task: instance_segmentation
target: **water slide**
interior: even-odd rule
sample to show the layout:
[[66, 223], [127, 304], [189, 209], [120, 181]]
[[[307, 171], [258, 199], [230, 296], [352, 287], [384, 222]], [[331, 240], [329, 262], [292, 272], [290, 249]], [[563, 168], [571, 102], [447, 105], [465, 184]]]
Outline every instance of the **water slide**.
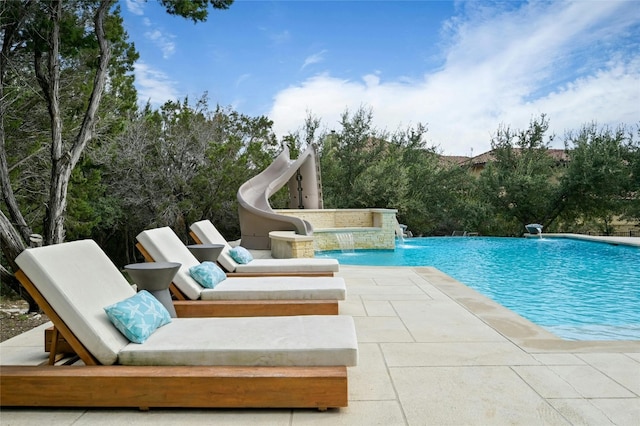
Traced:
[[321, 186], [314, 147], [310, 145], [297, 159], [291, 161], [288, 147], [284, 149], [282, 153], [263, 171], [242, 185], [238, 190], [237, 197], [239, 204], [239, 216], [241, 232], [241, 243], [244, 247], [252, 249], [270, 249], [269, 231], [292, 230], [301, 235], [313, 235], [313, 228], [310, 223], [302, 219], [278, 214], [270, 207], [269, 198], [284, 186], [288, 184], [290, 197], [289, 208], [296, 209], [314, 209], [323, 208]]

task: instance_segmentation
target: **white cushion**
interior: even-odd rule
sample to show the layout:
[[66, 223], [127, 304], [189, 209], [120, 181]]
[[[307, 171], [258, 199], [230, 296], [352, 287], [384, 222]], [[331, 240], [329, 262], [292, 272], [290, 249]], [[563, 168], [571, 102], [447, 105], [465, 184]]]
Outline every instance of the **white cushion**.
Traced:
[[357, 340], [353, 319], [348, 316], [324, 316], [265, 317], [239, 318], [178, 318], [157, 330], [144, 344], [129, 344], [119, 353], [119, 363], [126, 365], [222, 365], [245, 366], [352, 366], [357, 364], [358, 358]]
[[314, 258], [300, 258], [278, 259], [254, 259], [249, 264], [238, 264], [236, 268], [235, 272], [241, 273], [245, 272], [258, 273], [289, 272], [287, 273], [306, 272], [339, 272], [339, 264], [336, 259]]
[[238, 264], [231, 256], [229, 252], [232, 248], [228, 243], [224, 237], [220, 234], [211, 221], [207, 220], [201, 220], [203, 221], [196, 222], [190, 226], [191, 231], [205, 244], [222, 244], [225, 246], [222, 251], [217, 260], [228, 272], [234, 272]]
[[91, 240], [84, 240], [28, 249], [22, 252], [15, 260], [18, 265], [74, 334], [100, 363], [107, 365], [115, 363], [117, 359], [117, 353], [130, 342], [110, 322], [103, 308], [134, 295], [135, 291], [116, 267], [96, 243]]
[[217, 261], [229, 272], [258, 273], [283, 272], [339, 272], [339, 262], [335, 259], [305, 258], [277, 259], [258, 259], [254, 258], [250, 263], [244, 264], [237, 263], [229, 254], [231, 247], [215, 227], [209, 220], [202, 220], [191, 225], [190, 228], [202, 243], [225, 244], [225, 247]]
[[178, 262], [182, 265], [174, 277], [173, 282], [189, 299], [194, 300], [199, 299], [203, 287], [198, 284], [191, 276], [189, 270], [191, 267], [201, 264], [170, 227], [162, 227], [143, 231], [137, 235], [136, 239], [156, 262]]
[[311, 299], [320, 300], [346, 300], [346, 286], [343, 278], [336, 277], [238, 277], [228, 279], [220, 283], [213, 289], [203, 289], [200, 299], [207, 300], [307, 300]]

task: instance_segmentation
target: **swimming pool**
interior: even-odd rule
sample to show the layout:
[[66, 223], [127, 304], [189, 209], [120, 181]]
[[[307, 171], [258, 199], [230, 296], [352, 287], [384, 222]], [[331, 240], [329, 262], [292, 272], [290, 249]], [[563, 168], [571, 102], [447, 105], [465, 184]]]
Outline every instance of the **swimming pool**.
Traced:
[[414, 266], [433, 266], [562, 338], [572, 340], [640, 340], [640, 248], [597, 243], [563, 238], [545, 238], [539, 239], [479, 237], [435, 237], [407, 239], [393, 251], [367, 250], [347, 252], [332, 251], [316, 253], [316, 257], [335, 257], [344, 265]]

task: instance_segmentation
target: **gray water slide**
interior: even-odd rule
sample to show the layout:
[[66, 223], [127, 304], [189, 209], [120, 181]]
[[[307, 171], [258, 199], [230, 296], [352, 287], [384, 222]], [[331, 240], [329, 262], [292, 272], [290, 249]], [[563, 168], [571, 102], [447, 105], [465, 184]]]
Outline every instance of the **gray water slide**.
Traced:
[[313, 235], [313, 228], [311, 223], [299, 218], [282, 215], [275, 212], [269, 204], [269, 198], [284, 186], [288, 184], [290, 197], [289, 208], [296, 209], [315, 209], [322, 208], [322, 197], [321, 184], [317, 166], [315, 148], [311, 145], [295, 160], [291, 160], [288, 148], [284, 149], [282, 153], [263, 171], [242, 185], [238, 190], [237, 197], [239, 204], [239, 216], [241, 232], [241, 243], [243, 247], [253, 249], [270, 249], [269, 231], [292, 230], [301, 235]]

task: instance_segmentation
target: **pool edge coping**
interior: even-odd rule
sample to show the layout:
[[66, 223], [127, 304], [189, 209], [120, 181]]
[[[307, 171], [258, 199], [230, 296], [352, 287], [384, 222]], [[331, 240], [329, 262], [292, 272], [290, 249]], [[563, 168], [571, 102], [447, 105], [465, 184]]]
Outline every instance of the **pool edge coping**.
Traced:
[[558, 238], [573, 239], [592, 242], [603, 243], [611, 245], [621, 245], [640, 248], [640, 237], [626, 237], [604, 236], [596, 236], [571, 233], [549, 233], [545, 234], [543, 233], [541, 237], [532, 235], [525, 235], [525, 238], [529, 238], [533, 239], [538, 238]]
[[411, 268], [420, 276], [453, 301], [465, 309], [500, 334], [518, 346], [530, 353], [567, 352], [575, 353], [580, 352], [640, 352], [640, 340], [565, 340], [561, 338], [475, 290], [434, 267], [397, 267], [401, 268]]

